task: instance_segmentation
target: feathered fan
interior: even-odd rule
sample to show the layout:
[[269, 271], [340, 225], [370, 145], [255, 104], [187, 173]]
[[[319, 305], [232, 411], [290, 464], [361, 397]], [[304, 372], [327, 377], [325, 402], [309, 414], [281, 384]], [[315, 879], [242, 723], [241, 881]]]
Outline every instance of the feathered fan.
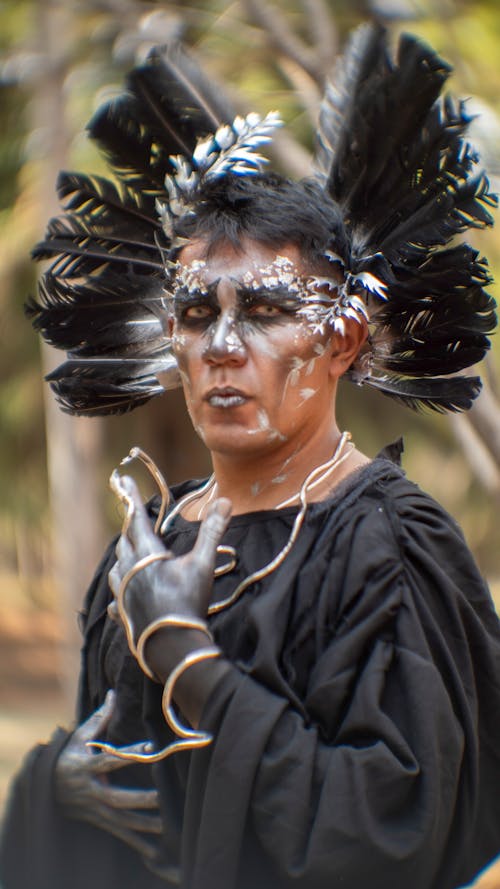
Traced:
[[367, 271], [383, 284], [384, 302], [372, 310], [371, 351], [363, 356], [364, 370], [354, 366], [351, 376], [407, 403], [411, 408], [425, 405], [439, 411], [468, 409], [481, 386], [478, 377], [450, 376], [480, 360], [489, 346], [486, 334], [495, 327], [495, 304], [482, 287], [490, 282], [486, 261], [467, 245], [445, 246], [471, 226], [479, 228], [494, 223], [489, 210], [497, 204], [483, 172], [473, 173], [478, 159], [464, 138], [469, 121], [462, 103], [456, 105], [448, 98], [439, 101], [440, 91], [451, 69], [428, 47], [409, 35], [401, 37], [395, 65], [389, 57], [385, 31], [372, 25], [357, 29], [322, 103], [318, 138], [317, 169], [325, 188], [342, 209], [350, 243], [349, 256], [339, 258], [352, 281]]
[[[390, 59], [385, 31], [368, 25], [357, 30], [336, 70], [335, 83], [328, 86], [321, 110], [317, 157], [318, 175], [325, 190], [341, 207], [350, 246], [337, 257], [338, 244], [329, 244], [325, 255], [344, 266], [345, 293], [357, 293], [370, 303], [372, 330], [370, 349], [350, 372], [352, 380], [368, 383], [414, 407], [423, 404], [438, 410], [465, 410], [479, 391], [479, 379], [453, 375], [481, 359], [488, 346], [487, 334], [495, 325], [494, 304], [483, 288], [489, 281], [486, 262], [466, 245], [448, 243], [468, 228], [492, 224], [490, 209], [496, 204], [483, 173], [474, 174], [477, 158], [464, 140], [468, 119], [463, 106], [438, 97], [451, 69], [430, 49], [413, 37], [401, 37], [396, 64]], [[40, 286], [39, 301], [27, 304], [34, 324], [52, 344], [67, 351], [69, 360], [48, 377], [64, 409], [74, 413], [112, 413], [131, 409], [179, 381], [164, 328], [165, 250], [172, 249], [176, 218], [191, 210], [191, 200], [203, 194], [204, 183], [227, 174], [252, 175], [264, 160], [255, 152], [279, 123], [277, 116], [236, 118], [184, 51], [178, 46], [155, 52], [128, 76], [126, 93], [97, 112], [89, 126], [90, 135], [105, 152], [119, 184], [100, 177], [62, 173], [57, 187], [66, 215], [51, 221], [45, 238], [34, 251], [35, 259], [54, 259]]]
[[[39, 290], [39, 301], [29, 300], [26, 311], [48, 342], [67, 351], [69, 360], [48, 376], [64, 410], [77, 414], [105, 414], [127, 411], [168, 388], [179, 385], [177, 369], [163, 325], [165, 269], [162, 254], [170, 246], [157, 213], [157, 202], [166, 200], [165, 178], [175, 173], [175, 155], [191, 157], [201, 139], [223, 126], [231, 130], [232, 112], [182, 48], [177, 45], [153, 52], [145, 63], [132, 71], [127, 80], [127, 92], [99, 110], [89, 124], [89, 134], [103, 150], [118, 180], [118, 185], [102, 177], [62, 172], [56, 185], [66, 215], [50, 221], [45, 239], [32, 252], [36, 260], [54, 259], [48, 272], [43, 276]], [[162, 372], [162, 386], [155, 375]]]
[[276, 115], [235, 117], [221, 96], [179, 45], [153, 51], [144, 64], [129, 73], [126, 93], [101, 107], [88, 125], [90, 136], [103, 151], [119, 183], [75, 173], [61, 173], [56, 187], [66, 215], [50, 221], [45, 239], [32, 251], [36, 260], [54, 259], [39, 288], [39, 301], [30, 300], [26, 307], [36, 329], [54, 346], [67, 350], [69, 360], [47, 376], [64, 410], [77, 414], [101, 414], [120, 413], [140, 405], [153, 396], [181, 384], [165, 328], [165, 253], [174, 246], [172, 220], [188, 210], [190, 195], [203, 188], [204, 182], [227, 173], [252, 174], [265, 162], [255, 149], [270, 140], [270, 130], [281, 124]]

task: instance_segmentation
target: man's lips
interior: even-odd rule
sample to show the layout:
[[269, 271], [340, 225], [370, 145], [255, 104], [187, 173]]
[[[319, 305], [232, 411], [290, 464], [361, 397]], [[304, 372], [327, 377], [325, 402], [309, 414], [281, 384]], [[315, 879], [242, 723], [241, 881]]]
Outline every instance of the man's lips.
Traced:
[[240, 390], [232, 387], [214, 387], [207, 392], [203, 399], [211, 406], [216, 407], [229, 408], [243, 405], [249, 400], [249, 396]]

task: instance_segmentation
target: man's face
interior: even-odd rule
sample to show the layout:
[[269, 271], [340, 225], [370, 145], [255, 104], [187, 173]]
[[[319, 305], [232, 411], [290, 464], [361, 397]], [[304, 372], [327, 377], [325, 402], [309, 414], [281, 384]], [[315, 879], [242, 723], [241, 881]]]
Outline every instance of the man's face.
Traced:
[[278, 250], [246, 238], [238, 250], [227, 244], [222, 245], [206, 260], [204, 242], [195, 240], [181, 252], [174, 296], [173, 347], [182, 377], [187, 405], [195, 428], [211, 451], [221, 453], [265, 453], [284, 446], [290, 454], [322, 427], [333, 423], [336, 377], [331, 365], [335, 338], [327, 325], [319, 324], [322, 299], [327, 302], [329, 294], [304, 294], [304, 283], [310, 281], [313, 272], [294, 244]]

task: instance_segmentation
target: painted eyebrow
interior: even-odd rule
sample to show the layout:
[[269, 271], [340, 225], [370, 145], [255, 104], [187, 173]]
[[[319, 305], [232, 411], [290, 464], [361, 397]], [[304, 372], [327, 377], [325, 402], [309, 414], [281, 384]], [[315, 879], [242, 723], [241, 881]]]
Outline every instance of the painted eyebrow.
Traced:
[[257, 287], [253, 286], [249, 287], [245, 285], [236, 287], [237, 292], [246, 295], [255, 295], [259, 296], [269, 294], [279, 294], [281, 293], [289, 295], [289, 291], [286, 285], [282, 284], [272, 285], [267, 285], [263, 283], [261, 286]]
[[[303, 300], [301, 294], [290, 292], [286, 285], [282, 284], [271, 286], [263, 285], [258, 288], [244, 286], [238, 286], [239, 282], [234, 279], [230, 279], [234, 287], [238, 302], [243, 303], [254, 302], [259, 299], [289, 300], [299, 302]], [[207, 285], [206, 289], [192, 288], [188, 288], [184, 285], [182, 285], [174, 291], [173, 296], [174, 300], [185, 304], [191, 300], [202, 299], [216, 300], [217, 292], [217, 288], [221, 279], [219, 278]]]
[[286, 285], [281, 284], [272, 286], [268, 286], [264, 284], [260, 288], [237, 287], [236, 291], [238, 299], [241, 303], [254, 303], [263, 299], [267, 301], [299, 303], [303, 301], [303, 297], [298, 293], [290, 292]]
[[173, 295], [174, 303], [188, 303], [195, 300], [205, 300], [207, 299], [212, 302], [216, 301], [216, 293], [218, 282], [217, 280], [203, 289], [197, 288], [189, 288], [183, 284], [173, 291]]

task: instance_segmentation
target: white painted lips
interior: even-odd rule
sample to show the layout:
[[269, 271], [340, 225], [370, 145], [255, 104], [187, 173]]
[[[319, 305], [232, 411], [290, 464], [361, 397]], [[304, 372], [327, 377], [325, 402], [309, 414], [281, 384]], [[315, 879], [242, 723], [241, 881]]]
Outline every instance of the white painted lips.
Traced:
[[210, 390], [205, 397], [205, 399], [211, 407], [224, 408], [230, 408], [244, 405], [249, 399], [249, 397], [239, 390], [229, 387], [222, 387]]

